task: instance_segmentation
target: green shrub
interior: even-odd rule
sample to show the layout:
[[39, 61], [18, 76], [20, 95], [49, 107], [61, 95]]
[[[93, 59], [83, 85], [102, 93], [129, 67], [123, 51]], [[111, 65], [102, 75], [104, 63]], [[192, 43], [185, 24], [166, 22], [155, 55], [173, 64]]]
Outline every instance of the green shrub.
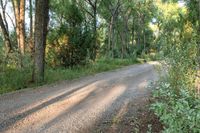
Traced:
[[159, 82], [157, 89], [153, 92], [153, 96], [156, 102], [151, 105], [151, 108], [160, 119], [163, 123], [165, 126], [163, 133], [199, 133], [200, 131], [200, 99], [196, 98], [195, 99], [194, 93], [185, 88], [181, 88], [178, 96], [171, 87], [172, 87], [168, 81], [163, 81], [165, 82]]
[[22, 89], [28, 87], [29, 83], [31, 79], [31, 74], [30, 69], [7, 69], [7, 70], [0, 74], [0, 79], [1, 83], [0, 84], [0, 94], [11, 91], [16, 90]]
[[[48, 35], [46, 53], [46, 61], [49, 66], [56, 67], [73, 67], [77, 65], [84, 65], [88, 63], [89, 59], [93, 59], [97, 55], [94, 55], [92, 51], [98, 49], [94, 47], [94, 38], [92, 32], [92, 31], [87, 25], [86, 27], [86, 23], [84, 20], [84, 16], [77, 6], [73, 4], [66, 4], [67, 8], [65, 7], [60, 9], [65, 12], [66, 11], [63, 15], [63, 12], [59, 12], [59, 10], [52, 10], [56, 13], [66, 21], [66, 22], [61, 25], [56, 27], [56, 28], [51, 29]], [[56, 5], [51, 5], [54, 6]]]

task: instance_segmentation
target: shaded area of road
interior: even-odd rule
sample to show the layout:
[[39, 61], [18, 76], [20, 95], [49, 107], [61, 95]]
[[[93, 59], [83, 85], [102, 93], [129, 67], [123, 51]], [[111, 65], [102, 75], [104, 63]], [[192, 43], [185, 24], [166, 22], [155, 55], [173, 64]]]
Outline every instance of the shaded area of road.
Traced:
[[150, 91], [146, 88], [149, 82], [157, 79], [158, 77], [155, 71], [154, 64], [149, 64], [135, 65], [116, 70], [82, 78], [74, 81], [64, 81], [61, 83], [49, 86], [44, 86], [37, 89], [32, 89], [0, 96], [0, 132], [10, 132], [8, 133], [17, 132], [23, 133], [32, 132], [73, 132], [71, 133], [79, 132], [95, 132], [97, 125], [100, 125], [108, 120], [112, 118], [120, 119], [129, 107], [130, 109], [129, 103], [135, 101], [135, 104], [131, 106], [133, 113], [135, 108], [137, 110], [137, 105], [140, 101], [149, 95]]

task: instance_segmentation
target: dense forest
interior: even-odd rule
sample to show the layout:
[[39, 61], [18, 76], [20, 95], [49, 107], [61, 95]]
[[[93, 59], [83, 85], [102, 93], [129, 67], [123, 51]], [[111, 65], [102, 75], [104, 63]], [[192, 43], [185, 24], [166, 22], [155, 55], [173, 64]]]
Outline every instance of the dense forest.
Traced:
[[127, 65], [155, 60], [160, 61], [167, 73], [165, 77], [159, 81], [158, 86], [154, 94], [155, 103], [151, 107], [160, 118], [163, 123], [167, 125], [165, 129], [166, 132], [199, 132], [200, 118], [200, 104], [199, 97], [200, 91], [199, 84], [200, 50], [200, 0], [0, 0], [0, 25], [1, 29], [0, 36], [0, 94], [7, 92], [54, 82], [59, 80], [72, 79], [87, 75], [117, 68]]

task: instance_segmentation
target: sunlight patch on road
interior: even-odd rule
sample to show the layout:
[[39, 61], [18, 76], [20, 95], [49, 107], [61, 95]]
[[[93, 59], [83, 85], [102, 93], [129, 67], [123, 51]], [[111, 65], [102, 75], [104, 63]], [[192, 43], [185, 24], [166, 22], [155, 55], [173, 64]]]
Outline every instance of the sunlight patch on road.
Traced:
[[[63, 124], [55, 125], [51, 125], [51, 128], [44, 131], [46, 132], [51, 131], [55, 132], [57, 131], [56, 128], [65, 129], [72, 132], [80, 132], [80, 130], [84, 127], [89, 127], [96, 123], [102, 116], [105, 111], [116, 101], [119, 96], [123, 94], [126, 89], [126, 86], [124, 85], [118, 85], [111, 88], [106, 88], [99, 92], [95, 95], [94, 96], [90, 96], [84, 103], [80, 104], [76, 111], [75, 110], [71, 112], [68, 115], [65, 111], [64, 113], [57, 117], [60, 119], [57, 119], [56, 124], [58, 122]], [[95, 89], [98, 90], [99, 88]]]
[[[77, 104], [87, 97], [90, 93], [96, 89], [96, 84], [99, 82], [96, 82], [80, 89], [76, 92], [73, 93], [65, 98], [42, 108], [42, 109], [36, 111], [21, 120], [16, 122], [13, 126], [13, 127], [17, 127], [19, 125], [24, 125], [20, 127], [22, 128], [17, 130], [20, 132], [25, 132], [31, 130], [28, 128], [33, 126], [31, 125], [34, 125], [34, 128], [37, 129], [41, 128], [41, 126], [56, 118], [58, 116], [64, 112]], [[64, 94], [64, 93], [59, 94], [61, 95], [57, 95], [57, 97]], [[33, 108], [38, 106], [35, 105]], [[53, 98], [55, 98], [54, 96]], [[51, 100], [50, 98], [49, 100]], [[43, 104], [42, 102], [41, 104]], [[21, 113], [23, 113], [22, 111]], [[32, 130], [34, 130], [33, 128]]]

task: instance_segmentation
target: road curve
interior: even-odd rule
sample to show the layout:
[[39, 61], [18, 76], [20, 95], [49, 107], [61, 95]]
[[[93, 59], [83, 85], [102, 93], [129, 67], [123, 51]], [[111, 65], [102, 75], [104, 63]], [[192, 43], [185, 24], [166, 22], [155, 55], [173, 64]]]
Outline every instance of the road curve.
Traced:
[[71, 81], [65, 81], [52, 85], [47, 85], [39, 88], [20, 91], [0, 96], [0, 132], [11, 133], [53, 133], [57, 132], [64, 133], [95, 132], [95, 125], [101, 123], [115, 114], [127, 106], [128, 103], [145, 97], [149, 94], [150, 90], [146, 88], [149, 82], [156, 80], [158, 77], [153, 66], [157, 63], [153, 62], [139, 65], [133, 65], [116, 70], [85, 77]]

